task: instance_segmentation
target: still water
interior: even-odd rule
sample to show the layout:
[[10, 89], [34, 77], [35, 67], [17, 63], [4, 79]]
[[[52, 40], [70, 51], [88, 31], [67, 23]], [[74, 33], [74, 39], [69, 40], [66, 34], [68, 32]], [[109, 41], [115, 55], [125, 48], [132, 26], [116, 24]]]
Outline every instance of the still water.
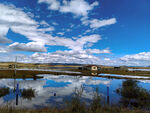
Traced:
[[[150, 93], [149, 95], [150, 87], [150, 80], [141, 80], [139, 79], [138, 81], [127, 79], [110, 79], [102, 77], [97, 77], [79, 76], [75, 76], [61, 75], [57, 76], [49, 74], [43, 74], [38, 76], [45, 76], [41, 79], [36, 80], [30, 79], [24, 79], [26, 80], [20, 79], [0, 79], [0, 106], [4, 106], [6, 105], [13, 106], [23, 108], [39, 108], [51, 106], [61, 107], [65, 105], [66, 101], [69, 101], [72, 97], [75, 92], [76, 89], [79, 90], [83, 87], [82, 101], [83, 101], [88, 105], [90, 105], [91, 101], [92, 101], [94, 92], [98, 89], [98, 92], [101, 97], [101, 104], [118, 105], [125, 104], [125, 106], [130, 106], [128, 105], [143, 103], [141, 106], [145, 106], [144, 103], [147, 105], [150, 104]], [[18, 105], [16, 106], [16, 92], [14, 92], [14, 88], [15, 90], [17, 84], [19, 84], [18, 97]], [[142, 98], [140, 98], [144, 96], [142, 95], [147, 95], [146, 97]], [[109, 98], [109, 102], [108, 104], [108, 100]]]

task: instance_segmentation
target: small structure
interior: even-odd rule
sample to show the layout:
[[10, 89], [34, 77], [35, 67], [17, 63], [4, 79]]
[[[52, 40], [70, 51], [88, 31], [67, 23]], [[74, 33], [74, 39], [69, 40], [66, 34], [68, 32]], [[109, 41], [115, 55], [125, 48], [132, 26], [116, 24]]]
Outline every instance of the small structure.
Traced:
[[85, 70], [96, 71], [100, 70], [100, 67], [99, 67], [95, 65], [85, 65], [81, 67], [78, 68], [81, 70]]
[[9, 65], [8, 68], [10, 69], [14, 69], [15, 67], [15, 65], [13, 64], [11, 65]]
[[97, 73], [92, 72], [91, 75], [96, 76], [99, 74]]
[[114, 70], [128, 70], [128, 67], [124, 66], [117, 66], [119, 67], [114, 67]]

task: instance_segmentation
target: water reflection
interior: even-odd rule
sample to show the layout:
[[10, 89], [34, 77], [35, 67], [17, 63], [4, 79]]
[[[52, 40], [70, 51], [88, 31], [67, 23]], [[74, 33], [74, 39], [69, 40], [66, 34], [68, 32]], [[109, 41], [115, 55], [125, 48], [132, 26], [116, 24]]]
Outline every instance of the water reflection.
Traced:
[[31, 88], [27, 89], [23, 89], [21, 92], [21, 97], [24, 99], [32, 100], [33, 97], [34, 99], [35, 95], [35, 90], [34, 90]]
[[122, 96], [120, 100], [120, 102], [123, 106], [128, 107], [134, 107], [149, 108], [150, 106], [150, 92], [143, 88], [139, 86], [137, 81], [133, 80], [127, 80], [122, 83], [122, 87], [117, 89], [116, 88], [116, 92]]
[[99, 74], [95, 72], [92, 72], [91, 75], [96, 76]]
[[5, 88], [0, 88], [0, 97], [2, 97], [10, 93], [9, 90], [9, 88], [7, 88], [3, 87]]
[[96, 109], [101, 107], [101, 103], [100, 105], [101, 99], [101, 95], [99, 93], [99, 89], [97, 87], [96, 90], [94, 93], [91, 105], [92, 111], [95, 111]]
[[[92, 103], [94, 107], [94, 105], [98, 105], [99, 104], [94, 104], [100, 102], [103, 106], [105, 102], [106, 103], [111, 105], [113, 104], [124, 103], [127, 101], [123, 102], [126, 99], [131, 100], [127, 103], [131, 103], [136, 100], [136, 102], [140, 103], [142, 99], [148, 99], [148, 95], [150, 97], [146, 88], [147, 87], [141, 87], [137, 84], [139, 83], [148, 85], [149, 83], [140, 82], [136, 82], [124, 80], [116, 79], [111, 79], [98, 77], [78, 76], [73, 76], [61, 75], [59, 76], [44, 74], [41, 75], [45, 78], [36, 80], [30, 79], [16, 79], [15, 83], [20, 85], [19, 86], [19, 90], [20, 92], [18, 100], [18, 105], [19, 107], [28, 108], [32, 108], [52, 106], [63, 106], [66, 100], [71, 100], [77, 92], [81, 91], [83, 95], [78, 96], [82, 101], [88, 105]], [[0, 105], [3, 105], [7, 103], [5, 102], [10, 102], [13, 106], [16, 101], [15, 99], [15, 95], [13, 91], [14, 89], [14, 80], [12, 79], [0, 79], [0, 87], [3, 88], [8, 88], [9, 90], [4, 89], [4, 92], [8, 92], [2, 95], [0, 99]], [[137, 92], [136, 91], [138, 92], [134, 94], [138, 94], [138, 98], [135, 98], [135, 95], [130, 92], [131, 91]], [[129, 91], [127, 87], [125, 87], [127, 83], [130, 87], [129, 86]], [[143, 104], [146, 101], [142, 101]], [[148, 104], [148, 100], [147, 100], [147, 104]], [[83, 88], [83, 90], [80, 89]], [[130, 95], [129, 97], [127, 96]]]

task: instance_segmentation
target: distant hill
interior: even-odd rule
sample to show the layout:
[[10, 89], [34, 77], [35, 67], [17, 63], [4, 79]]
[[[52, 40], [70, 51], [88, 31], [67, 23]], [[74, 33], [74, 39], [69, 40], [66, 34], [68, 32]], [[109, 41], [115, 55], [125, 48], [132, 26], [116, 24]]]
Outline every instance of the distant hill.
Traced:
[[78, 66], [82, 66], [83, 64], [70, 63], [36, 63], [36, 65], [42, 64], [49, 65], [69, 65], [67, 66], [71, 65]]

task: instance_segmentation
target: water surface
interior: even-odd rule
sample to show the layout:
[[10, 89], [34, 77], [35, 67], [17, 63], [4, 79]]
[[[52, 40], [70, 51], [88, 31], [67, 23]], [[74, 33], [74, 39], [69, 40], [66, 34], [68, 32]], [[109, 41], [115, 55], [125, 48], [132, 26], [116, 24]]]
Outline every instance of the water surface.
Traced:
[[[127, 89], [124, 84], [128, 84], [129, 89], [133, 89], [134, 91], [134, 87], [138, 88], [142, 88], [138, 90], [137, 90], [136, 89], [137, 93], [141, 93], [141, 95], [144, 93], [149, 93], [150, 89], [150, 80], [140, 80], [140, 78], [137, 82], [133, 82], [136, 80], [116, 79], [111, 79], [100, 77], [77, 76], [59, 75], [59, 76], [48, 74], [43, 74], [38, 76], [45, 76], [43, 77], [45, 78], [36, 80], [28, 79], [25, 80], [21, 79], [15, 79], [17, 80], [11, 79], [0, 79], [0, 85], [1, 91], [4, 90], [3, 94], [0, 94], [0, 105], [2, 106], [7, 105], [11, 106], [15, 106], [16, 102], [16, 94], [13, 89], [16, 89], [16, 85], [19, 84], [19, 93], [18, 106], [15, 107], [28, 108], [40, 108], [50, 106], [54, 106], [61, 107], [65, 105], [66, 101], [70, 100], [74, 94], [76, 89], [79, 90], [83, 87], [83, 90], [82, 101], [86, 102], [87, 105], [91, 105], [90, 104], [93, 98], [94, 93], [98, 88], [98, 92], [101, 97], [101, 103], [104, 104], [108, 104], [107, 101], [109, 95], [109, 105], [115, 104], [116, 105], [120, 105], [121, 102], [122, 104], [122, 100], [126, 98], [132, 100], [136, 101], [136, 99], [132, 93], [132, 92], [128, 91], [128, 87]], [[146, 91], [144, 92], [137, 92], [140, 91], [144, 89]], [[134, 97], [128, 97], [130, 94]], [[122, 93], [127, 93], [127, 96], [125, 95]], [[9, 93], [8, 91], [9, 88]], [[150, 98], [145, 98], [148, 99]]]

